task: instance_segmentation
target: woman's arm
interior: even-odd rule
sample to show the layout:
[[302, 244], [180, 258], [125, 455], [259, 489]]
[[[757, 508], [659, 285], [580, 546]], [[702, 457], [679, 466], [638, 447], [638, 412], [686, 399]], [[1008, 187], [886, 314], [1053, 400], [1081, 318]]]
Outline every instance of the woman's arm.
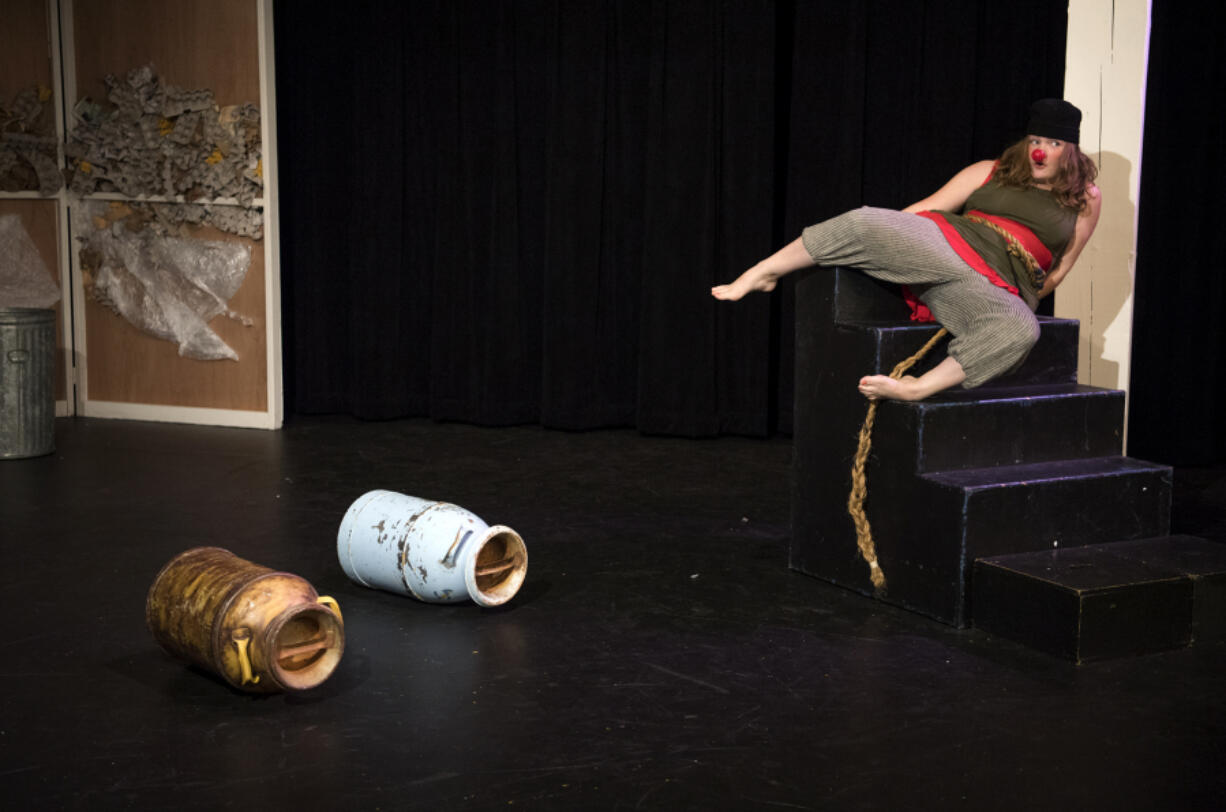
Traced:
[[1038, 293], [1039, 299], [1049, 295], [1062, 281], [1071, 269], [1091, 236], [1097, 224], [1101, 208], [1101, 194], [1096, 186], [1091, 185], [1087, 191], [1088, 199], [1086, 209], [1078, 217], [1072, 242], [1064, 254], [1058, 266], [1048, 273]]
[[913, 213], [932, 210], [956, 212], [961, 209], [971, 194], [986, 181], [996, 162], [989, 160], [984, 160], [971, 165], [958, 172], [953, 178], [932, 195], [907, 207], [903, 211]]

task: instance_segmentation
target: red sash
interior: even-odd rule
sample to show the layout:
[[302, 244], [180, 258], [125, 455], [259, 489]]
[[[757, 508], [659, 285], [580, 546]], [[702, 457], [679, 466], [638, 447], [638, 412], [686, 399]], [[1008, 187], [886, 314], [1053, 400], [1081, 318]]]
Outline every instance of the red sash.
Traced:
[[[939, 213], [930, 211], [918, 212], [919, 216], [929, 219], [938, 225], [947, 241], [957, 254], [975, 270], [987, 278], [992, 284], [1007, 290], [1015, 295], [1019, 295], [1018, 289], [1001, 278], [965, 240], [957, 230]], [[908, 286], [903, 285], [902, 290], [904, 298], [911, 310], [911, 321], [930, 322], [935, 320], [930, 310], [913, 293]], [[1033, 234], [1019, 224], [1004, 219], [981, 215], [996, 222], [1010, 223], [1026, 231], [1033, 238]], [[1048, 262], [1050, 262], [1051, 254], [1045, 250]]]

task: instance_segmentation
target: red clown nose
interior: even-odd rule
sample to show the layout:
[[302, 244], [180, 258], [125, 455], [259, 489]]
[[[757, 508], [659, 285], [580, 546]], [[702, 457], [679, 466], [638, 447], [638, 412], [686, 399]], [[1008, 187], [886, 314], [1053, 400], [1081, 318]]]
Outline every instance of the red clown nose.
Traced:
[[1031, 156], [1032, 160], [1037, 164], [1041, 164], [1045, 161], [1047, 156], [1045, 151], [1041, 148], [1037, 148], [1032, 151]]

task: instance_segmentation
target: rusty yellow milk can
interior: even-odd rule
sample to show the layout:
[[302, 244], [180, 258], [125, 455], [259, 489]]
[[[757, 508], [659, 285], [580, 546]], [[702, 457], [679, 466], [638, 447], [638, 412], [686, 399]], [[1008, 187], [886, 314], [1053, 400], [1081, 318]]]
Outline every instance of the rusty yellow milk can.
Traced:
[[338, 664], [344, 649], [344, 627], [335, 599], [318, 595], [312, 585], [299, 576], [259, 566], [218, 547], [197, 547], [179, 554], [161, 569], [149, 591], [146, 606], [146, 621], [156, 641], [169, 653], [218, 674], [237, 689], [258, 693], [306, 690], [326, 681]]

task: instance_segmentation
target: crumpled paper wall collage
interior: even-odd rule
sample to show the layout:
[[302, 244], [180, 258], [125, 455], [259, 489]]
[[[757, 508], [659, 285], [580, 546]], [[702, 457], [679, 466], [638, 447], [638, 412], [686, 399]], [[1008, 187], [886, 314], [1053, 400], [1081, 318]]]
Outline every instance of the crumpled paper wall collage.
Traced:
[[210, 89], [186, 90], [162, 83], [150, 65], [130, 71], [125, 77], [106, 76], [108, 108], [86, 97], [78, 101], [73, 110], [74, 125], [65, 147], [70, 190], [82, 196], [97, 192], [119, 192], [127, 196], [182, 196], [187, 200], [233, 198], [246, 207], [263, 191], [259, 109], [251, 104], [218, 107]]
[[[237, 353], [207, 325], [220, 314], [252, 327], [254, 320], [231, 310], [228, 303], [242, 285], [251, 262], [251, 249], [242, 242], [197, 239], [189, 226], [206, 226], [255, 241], [263, 238], [263, 213], [253, 204], [263, 191], [259, 109], [251, 104], [218, 106], [210, 89], [185, 90], [162, 82], [150, 64], [121, 76], [106, 76], [107, 103], [81, 98], [72, 110], [73, 126], [64, 145], [65, 169], [59, 169], [52, 90], [44, 87], [24, 89], [8, 107], [0, 100], [0, 190], [55, 195], [65, 182], [74, 198], [113, 192], [132, 198], [169, 197], [189, 202], [131, 201], [124, 203], [85, 200], [72, 203], [72, 232], [79, 246], [79, 271], [87, 294], [145, 333], [176, 343], [182, 356], [203, 360], [239, 359]], [[59, 300], [59, 290], [17, 214], [0, 218], [0, 306], [47, 307]], [[213, 202], [229, 198], [238, 205]]]
[[[82, 196], [103, 192], [118, 192], [128, 197], [181, 196], [187, 203], [131, 201], [126, 203], [88, 201], [74, 210], [73, 230], [78, 242], [83, 283], [89, 296], [148, 334], [176, 343], [182, 356], [200, 360], [238, 360], [238, 355], [207, 323], [220, 314], [251, 327], [253, 320], [229, 309], [228, 301], [240, 288], [250, 265], [251, 251], [244, 243], [195, 239], [187, 227], [203, 225], [253, 240], [263, 239], [263, 216], [253, 201], [263, 192], [259, 110], [252, 104], [219, 107], [208, 89], [185, 90], [163, 83], [150, 65], [130, 71], [125, 77], [107, 76], [109, 109], [83, 97], [73, 109], [75, 124], [65, 147], [69, 191]], [[193, 202], [233, 198], [239, 205]]]
[[0, 191], [11, 192], [35, 191], [44, 196], [54, 196], [64, 184], [58, 163], [53, 106], [54, 96], [50, 89], [44, 86], [28, 88], [18, 93], [13, 102], [8, 106], [0, 99]]

